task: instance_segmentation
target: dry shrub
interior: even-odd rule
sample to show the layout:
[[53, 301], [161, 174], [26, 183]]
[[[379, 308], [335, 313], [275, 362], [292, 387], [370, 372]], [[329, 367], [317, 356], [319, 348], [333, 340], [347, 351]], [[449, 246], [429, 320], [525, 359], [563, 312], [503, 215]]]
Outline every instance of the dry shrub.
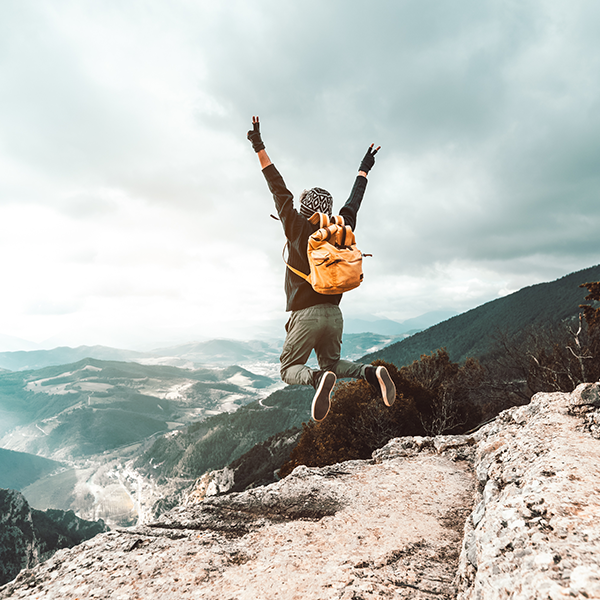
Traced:
[[373, 452], [395, 437], [434, 434], [458, 430], [467, 423], [478, 422], [479, 412], [466, 408], [471, 390], [468, 385], [475, 386], [481, 368], [476, 361], [469, 361], [462, 367], [450, 361], [446, 350], [442, 349], [430, 356], [424, 356], [413, 365], [399, 369], [394, 365], [377, 360], [372, 365], [386, 367], [395, 383], [397, 391], [396, 401], [392, 407], [385, 406], [378, 392], [362, 379], [338, 384], [334, 391], [331, 410], [325, 421], [304, 423], [300, 441], [291, 454], [290, 459], [280, 470], [280, 477], [289, 474], [296, 466], [301, 465], [320, 467], [348, 460], [370, 458]]

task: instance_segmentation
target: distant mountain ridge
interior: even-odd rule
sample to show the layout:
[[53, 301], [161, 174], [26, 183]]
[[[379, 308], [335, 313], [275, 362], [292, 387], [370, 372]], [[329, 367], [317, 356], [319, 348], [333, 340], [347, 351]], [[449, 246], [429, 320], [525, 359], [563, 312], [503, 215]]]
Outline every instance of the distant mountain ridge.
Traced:
[[489, 302], [467, 312], [456, 316], [376, 352], [365, 355], [362, 360], [367, 363], [377, 359], [385, 360], [399, 366], [410, 364], [424, 354], [428, 354], [442, 347], [446, 348], [452, 360], [460, 362], [469, 357], [483, 357], [493, 349], [493, 333], [504, 332], [510, 336], [518, 333], [528, 326], [539, 324], [556, 324], [564, 320], [575, 316], [580, 312], [579, 305], [585, 303], [586, 290], [579, 287], [583, 283], [600, 280], [600, 264], [592, 267], [567, 275], [557, 280], [526, 287], [512, 294]]
[[34, 350], [38, 347], [35, 343], [12, 336], [6, 335], [0, 333], [0, 346], [6, 351], [16, 351], [25, 349], [30, 350]]
[[45, 367], [71, 364], [83, 359], [90, 358], [101, 360], [124, 361], [133, 361], [145, 357], [147, 353], [118, 349], [97, 345], [95, 346], [80, 346], [75, 348], [67, 347], [59, 347], [49, 350], [27, 350], [0, 352], [0, 368], [12, 371], [41, 369]]
[[69, 456], [86, 456], [144, 439], [153, 434], [196, 421], [209, 414], [230, 410], [269, 394], [265, 389], [278, 384], [271, 379], [234, 366], [221, 369], [200, 369], [192, 370], [86, 358], [76, 363], [49, 367], [40, 370], [0, 373], [0, 414], [4, 417], [0, 427], [0, 444], [5, 448], [37, 454], [60, 460]]
[[[248, 367], [260, 363], [278, 364], [283, 342], [283, 338], [268, 341], [258, 340], [243, 341], [228, 339], [216, 339], [200, 342], [192, 342], [171, 347], [161, 348], [148, 352], [140, 352], [103, 346], [60, 347], [49, 350], [36, 350], [0, 352], [0, 370], [17, 371], [42, 369], [46, 367], [71, 364], [87, 358], [107, 361], [134, 362], [145, 365], [168, 366], [191, 369], [207, 366], [224, 366], [239, 365]], [[396, 340], [398, 336], [364, 332], [344, 334], [342, 352], [345, 359], [353, 360], [375, 349], [379, 349]]]
[[421, 330], [426, 329], [440, 322], [455, 316], [458, 312], [451, 310], [439, 310], [429, 312], [419, 316], [399, 322], [389, 319], [374, 319], [344, 318], [344, 330], [345, 334], [357, 334], [370, 332], [376, 334], [390, 336], [401, 336], [405, 337]]

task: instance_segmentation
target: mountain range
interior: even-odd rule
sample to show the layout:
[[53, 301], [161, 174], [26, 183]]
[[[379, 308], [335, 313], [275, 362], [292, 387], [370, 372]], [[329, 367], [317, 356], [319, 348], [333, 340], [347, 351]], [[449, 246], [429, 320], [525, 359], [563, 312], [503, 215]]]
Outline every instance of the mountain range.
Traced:
[[554, 325], [577, 317], [580, 312], [580, 305], [586, 303], [584, 299], [588, 292], [580, 287], [583, 283], [600, 281], [600, 264], [571, 274], [554, 281], [526, 287], [514, 293], [492, 301], [440, 323], [377, 351], [366, 355], [363, 360], [367, 362], [379, 359], [401, 366], [409, 364], [421, 357], [445, 346], [453, 361], [460, 362], [469, 357], [481, 358], [493, 351], [496, 335], [501, 333], [511, 337], [521, 333], [529, 327]]
[[0, 373], [0, 413], [3, 417], [0, 429], [0, 447], [37, 454], [58, 460], [101, 452], [144, 439], [156, 432], [173, 429], [225, 410], [231, 411], [245, 403], [267, 395], [266, 388], [282, 385], [269, 378], [234, 366], [221, 369], [183, 369], [166, 366], [154, 366], [86, 358], [76, 363], [34, 370]]
[[[283, 339], [245, 341], [226, 339], [216, 339], [202, 342], [194, 342], [143, 352], [100, 346], [59, 347], [49, 350], [36, 350], [0, 352], [0, 371], [5, 370], [15, 371], [40, 369], [45, 367], [69, 364], [89, 358], [107, 361], [132, 362], [151, 366], [155, 365], [170, 366], [188, 369], [207, 367], [239, 365], [266, 375], [277, 376], [277, 365], [283, 344]], [[403, 335], [364, 332], [343, 334], [343, 357], [352, 360], [381, 348], [403, 337]]]
[[[110, 522], [125, 525], [137, 522], [145, 501], [154, 502], [152, 486], [136, 472], [127, 470], [127, 461], [145, 451], [159, 437], [224, 411], [234, 411], [244, 404], [264, 398], [281, 386], [280, 382], [235, 366], [221, 368], [183, 369], [175, 367], [99, 360], [87, 358], [72, 364], [47, 367], [37, 370], [0, 373], [0, 445], [2, 449], [2, 485], [22, 490], [29, 502], [37, 509], [57, 508], [76, 511], [78, 515], [91, 520], [103, 518]], [[41, 457], [62, 463], [44, 462]]]
[[375, 317], [367, 318], [361, 318], [345, 317], [344, 322], [344, 332], [347, 334], [355, 334], [369, 332], [382, 335], [391, 336], [406, 337], [420, 331], [428, 328], [440, 322], [448, 319], [456, 315], [456, 311], [444, 309], [425, 313], [417, 317], [405, 320], [400, 322], [389, 319], [380, 319]]
[[[259, 341], [253, 340], [245, 342], [238, 338], [234, 340], [211, 340], [191, 343], [187, 342], [155, 349], [141, 351], [129, 350], [120, 350], [101, 346], [59, 347], [50, 346], [51, 340], [44, 342], [44, 347], [29, 341], [0, 333], [0, 371], [6, 361], [12, 361], [10, 366], [3, 367], [12, 370], [31, 368], [38, 368], [55, 364], [65, 364], [89, 357], [104, 360], [136, 360], [142, 358], [155, 358], [165, 356], [177, 356], [181, 352], [190, 352], [201, 355], [195, 362], [212, 365], [211, 351], [215, 348], [217, 356], [225, 349], [225, 354], [222, 358], [229, 364], [239, 363], [239, 359], [231, 361], [231, 355], [219, 342], [224, 341], [241, 343], [234, 346], [234, 353], [240, 353], [240, 347], [248, 346], [241, 353], [249, 351], [251, 355], [262, 350], [270, 354], [273, 346], [281, 346], [284, 331], [279, 318], [274, 326], [266, 329], [263, 335], [258, 336]], [[403, 337], [425, 329], [458, 313], [444, 309], [430, 312], [401, 322], [366, 314], [345, 316], [345, 334], [377, 334], [386, 337]], [[272, 332], [280, 330], [281, 338]]]

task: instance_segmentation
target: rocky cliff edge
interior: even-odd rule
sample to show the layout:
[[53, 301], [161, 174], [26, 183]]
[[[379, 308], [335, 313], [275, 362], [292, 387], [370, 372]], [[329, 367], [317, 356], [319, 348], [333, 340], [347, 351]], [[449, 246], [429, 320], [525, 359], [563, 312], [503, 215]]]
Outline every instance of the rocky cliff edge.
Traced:
[[0, 598], [136, 598], [169, 600], [177, 598], [228, 599], [279, 599], [456, 598], [460, 600], [600, 598], [600, 384], [585, 384], [571, 394], [537, 394], [527, 406], [509, 409], [473, 435], [399, 438], [389, 442], [368, 461], [352, 461], [324, 468], [299, 467], [283, 481], [244, 492], [211, 497], [176, 508], [149, 525], [102, 534], [72, 549], [60, 551], [42, 565], [22, 572], [16, 580], [0, 589]]

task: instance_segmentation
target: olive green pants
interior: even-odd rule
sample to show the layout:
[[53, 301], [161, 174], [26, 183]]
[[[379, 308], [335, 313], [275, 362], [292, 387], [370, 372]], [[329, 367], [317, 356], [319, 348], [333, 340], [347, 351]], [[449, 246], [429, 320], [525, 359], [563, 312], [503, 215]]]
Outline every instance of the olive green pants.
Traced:
[[343, 325], [343, 318], [339, 306], [331, 304], [320, 304], [296, 311], [293, 311], [286, 325], [287, 334], [280, 359], [281, 364], [280, 369], [282, 380], [286, 383], [292, 385], [313, 385], [313, 375], [315, 371], [306, 365], [312, 350], [315, 350], [320, 370], [334, 372], [338, 378], [363, 378], [366, 365], [340, 359], [341, 352]]

